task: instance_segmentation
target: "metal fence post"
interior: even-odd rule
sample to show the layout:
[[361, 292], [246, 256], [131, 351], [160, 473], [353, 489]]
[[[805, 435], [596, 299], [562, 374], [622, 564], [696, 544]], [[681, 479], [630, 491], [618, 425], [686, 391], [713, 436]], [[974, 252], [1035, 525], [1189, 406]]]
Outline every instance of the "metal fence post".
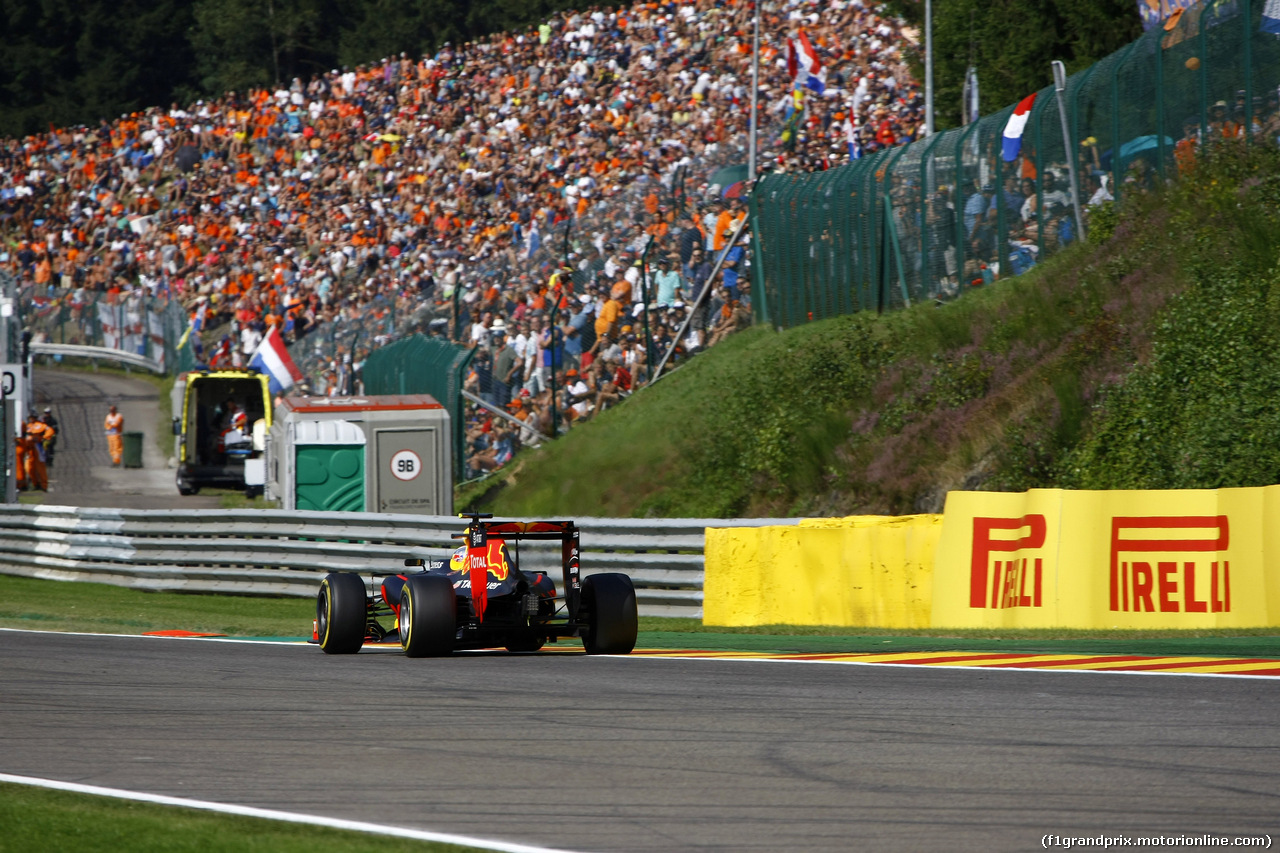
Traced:
[[1064, 96], [1066, 85], [1065, 65], [1060, 61], [1051, 62], [1055, 84], [1055, 94], [1060, 116], [1069, 178], [1072, 204], [1079, 237], [1084, 240], [1084, 226], [1079, 196], [1074, 142], [1069, 125]]

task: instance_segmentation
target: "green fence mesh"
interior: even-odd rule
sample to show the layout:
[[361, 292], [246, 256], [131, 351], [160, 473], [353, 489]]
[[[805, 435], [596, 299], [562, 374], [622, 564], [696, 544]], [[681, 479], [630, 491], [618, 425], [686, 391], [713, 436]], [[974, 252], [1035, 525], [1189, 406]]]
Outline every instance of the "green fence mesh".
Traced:
[[1275, 144], [1280, 132], [1280, 20], [1266, 16], [1264, 0], [1216, 0], [1188, 9], [1168, 30], [1158, 27], [1130, 45], [1068, 78], [1063, 94], [1069, 143], [1065, 140], [1054, 86], [1039, 90], [1022, 138], [1022, 158], [1006, 164], [1002, 156], [1002, 136], [1013, 106], [970, 124], [821, 173], [768, 175], [759, 182], [750, 200], [757, 268], [755, 320], [780, 328], [861, 310], [886, 310], [922, 301], [953, 298], [967, 288], [1021, 273], [1080, 237], [1071, 204], [1069, 160], [1076, 166], [1077, 191], [1086, 222], [1090, 201], [1155, 186], [1194, 166], [1195, 150], [1212, 140], [1264, 138]]
[[465, 414], [461, 392], [469, 363], [475, 351], [449, 342], [443, 339], [415, 334], [372, 351], [364, 363], [362, 375], [365, 393], [372, 395], [405, 394], [430, 394], [449, 411], [453, 435], [454, 469], [460, 477], [465, 468]]

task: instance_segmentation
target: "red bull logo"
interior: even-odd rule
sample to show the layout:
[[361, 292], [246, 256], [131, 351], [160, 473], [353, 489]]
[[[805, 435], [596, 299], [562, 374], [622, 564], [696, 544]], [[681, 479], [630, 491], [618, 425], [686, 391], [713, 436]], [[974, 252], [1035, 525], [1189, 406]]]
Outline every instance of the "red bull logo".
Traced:
[[[1041, 514], [1029, 514], [1018, 518], [974, 517], [970, 574], [970, 607], [998, 609], [1025, 607], [1041, 607], [1043, 600], [1043, 560], [1042, 556], [1022, 557], [1016, 556], [1019, 552], [1044, 548], [1047, 528], [1045, 516]], [[992, 554], [1014, 554], [1014, 558], [991, 560]]]
[[483, 549], [472, 550], [468, 552], [469, 566], [473, 572], [481, 567], [500, 581], [506, 580], [509, 574], [509, 566], [503, 540], [498, 539], [489, 541]]
[[[1202, 554], [1222, 555], [1229, 546], [1229, 521], [1226, 515], [1212, 516], [1113, 517], [1110, 556], [1110, 611], [1155, 612], [1226, 613], [1231, 612], [1229, 560], [1203, 560]], [[1173, 559], [1124, 559], [1129, 555], [1157, 554]], [[1193, 555], [1201, 559], [1185, 559]]]

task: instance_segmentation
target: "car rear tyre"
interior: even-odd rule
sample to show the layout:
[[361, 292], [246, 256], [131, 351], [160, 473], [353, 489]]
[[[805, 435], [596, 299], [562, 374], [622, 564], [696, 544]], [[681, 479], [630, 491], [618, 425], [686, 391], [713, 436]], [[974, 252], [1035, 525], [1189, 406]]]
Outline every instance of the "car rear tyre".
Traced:
[[583, 639], [587, 654], [628, 654], [634, 649], [638, 631], [638, 616], [634, 587], [628, 575], [617, 573], [603, 573], [587, 577], [582, 584], [582, 605], [588, 630]]
[[443, 656], [452, 653], [456, 632], [456, 595], [452, 584], [446, 576], [415, 574], [407, 578], [400, 597], [399, 634], [402, 647], [407, 657]]
[[359, 576], [351, 573], [334, 572], [323, 578], [317, 600], [317, 632], [321, 649], [328, 654], [353, 654], [359, 651], [364, 643], [367, 621], [367, 597], [364, 583]]

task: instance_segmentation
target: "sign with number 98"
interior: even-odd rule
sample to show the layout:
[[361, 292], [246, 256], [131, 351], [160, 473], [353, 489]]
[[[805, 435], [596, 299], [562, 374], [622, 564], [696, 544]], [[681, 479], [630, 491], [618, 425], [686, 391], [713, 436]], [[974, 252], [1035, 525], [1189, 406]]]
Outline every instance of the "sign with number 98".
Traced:
[[398, 479], [404, 481], [413, 480], [419, 475], [422, 469], [422, 463], [420, 457], [414, 452], [410, 450], [402, 450], [397, 452], [391, 457], [390, 466], [392, 475]]

